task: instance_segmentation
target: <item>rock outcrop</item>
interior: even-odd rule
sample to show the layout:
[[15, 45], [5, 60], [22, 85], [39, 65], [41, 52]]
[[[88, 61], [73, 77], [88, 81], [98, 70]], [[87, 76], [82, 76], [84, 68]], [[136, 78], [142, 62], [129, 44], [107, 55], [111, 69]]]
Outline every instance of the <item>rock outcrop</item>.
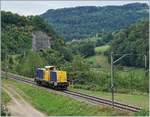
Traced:
[[39, 51], [47, 48], [51, 48], [51, 43], [50, 42], [52, 38], [53, 37], [48, 36], [45, 32], [39, 31], [34, 31], [32, 34], [33, 38], [32, 39], [32, 49], [35, 51]]

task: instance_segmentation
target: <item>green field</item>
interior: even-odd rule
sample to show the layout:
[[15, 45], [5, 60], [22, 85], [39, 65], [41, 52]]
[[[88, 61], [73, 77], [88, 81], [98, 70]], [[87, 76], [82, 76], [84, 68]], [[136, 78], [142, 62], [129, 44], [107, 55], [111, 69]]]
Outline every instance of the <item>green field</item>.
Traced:
[[94, 55], [96, 56], [92, 56], [88, 58], [87, 57], [87, 61], [88, 61], [94, 65], [95, 66], [101, 68], [109, 68], [110, 66], [108, 62], [107, 57], [103, 55]]
[[3, 82], [5, 86], [9, 86], [13, 85], [14, 88], [18, 90], [23, 97], [31, 103], [32, 103], [33, 106], [39, 110], [50, 116], [51, 115], [64, 115], [66, 116], [75, 115], [73, 116], [78, 115], [128, 115], [128, 113], [124, 112], [120, 112], [107, 107], [97, 106], [91, 105], [84, 102], [78, 101], [66, 96], [59, 95], [47, 90], [41, 89], [40, 88], [25, 84], [16, 81], [10, 80], [3, 80]]
[[96, 54], [102, 54], [110, 48], [110, 45], [104, 45], [102, 46], [96, 47], [95, 50]]
[[[115, 100], [126, 104], [130, 104], [138, 107], [142, 107], [144, 109], [148, 110], [149, 104], [149, 95], [147, 94], [136, 94], [138, 95], [127, 94], [115, 93]], [[94, 96], [100, 97], [103, 98], [112, 100], [111, 99], [111, 93], [104, 92], [98, 91], [92, 91], [81, 89], [76, 89], [70, 88], [70, 90], [77, 91], [88, 94]]]
[[108, 62], [108, 57], [106, 56], [104, 56], [104, 52], [108, 50], [110, 47], [109, 45], [103, 45], [105, 46], [100, 46], [95, 48], [95, 51], [96, 55], [92, 56], [87, 58], [86, 60], [94, 65], [95, 67], [100, 68], [105, 68], [103, 69], [107, 68], [106, 69], [110, 68], [110, 66]]

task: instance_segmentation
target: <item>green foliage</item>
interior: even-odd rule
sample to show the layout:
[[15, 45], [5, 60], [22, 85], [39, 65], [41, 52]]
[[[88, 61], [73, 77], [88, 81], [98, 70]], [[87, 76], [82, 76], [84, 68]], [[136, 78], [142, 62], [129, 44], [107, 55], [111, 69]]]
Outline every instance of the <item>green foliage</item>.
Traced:
[[94, 51], [95, 47], [95, 43], [91, 41], [87, 40], [85, 41], [77, 42], [73, 42], [70, 44], [69, 45], [72, 50], [74, 54], [81, 54], [81, 55], [86, 57], [91, 56], [95, 54], [95, 49]]
[[51, 42], [52, 48], [57, 49], [53, 47], [64, 45], [64, 42], [62, 37], [58, 36], [49, 24], [40, 17], [38, 16], [27, 16], [29, 17], [21, 16], [17, 15], [19, 14], [14, 14], [10, 12], [1, 11], [2, 21], [2, 41], [0, 42], [4, 43], [2, 45], [2, 60], [4, 60], [6, 54], [13, 55], [18, 54], [22, 54], [26, 51], [30, 50], [32, 47], [32, 32], [35, 31], [39, 30], [44, 32], [50, 36], [52, 37]]
[[70, 48], [66, 45], [62, 46], [57, 46], [57, 49], [56, 49], [61, 55], [62, 57], [63, 55], [64, 61], [66, 61], [70, 62], [73, 58], [73, 56], [72, 49]]
[[95, 54], [94, 47], [95, 49], [95, 47], [94, 43], [93, 43], [89, 41], [90, 42], [82, 43], [84, 44], [81, 43], [79, 47], [79, 49], [80, 53], [87, 57], [87, 56], [91, 56]]
[[[145, 71], [145, 69], [135, 68], [127, 68], [122, 66], [122, 67], [115, 66], [115, 73], [114, 77], [115, 81], [115, 90], [116, 92], [125, 93], [140, 91], [143, 92], [148, 92], [149, 90], [149, 86], [148, 71]], [[81, 88], [85, 87], [87, 89], [86, 84], [87, 85], [88, 87], [88, 89], [93, 90], [93, 85], [95, 86], [95, 90], [111, 91], [110, 90], [110, 63], [109, 65], [107, 58], [109, 57], [102, 55], [95, 55], [97, 56], [93, 56], [86, 58], [86, 59], [89, 65], [88, 65], [90, 70], [88, 70], [88, 73], [84, 72], [83, 74], [84, 74], [86, 78], [84, 80], [84, 85], [85, 83], [86, 85], [81, 87]], [[82, 77], [78, 76], [80, 80]], [[92, 79], [92, 81], [91, 81], [87, 79]], [[78, 75], [80, 74], [79, 72]], [[84, 79], [84, 76], [83, 77]], [[87, 84], [88, 83], [88, 85]]]
[[4, 104], [8, 104], [6, 103], [10, 102], [11, 98], [10, 97], [6, 92], [2, 90], [1, 97], [2, 100], [1, 100]]
[[135, 116], [149, 116], [149, 111], [145, 110], [141, 110], [141, 111], [135, 113]]
[[44, 61], [37, 53], [32, 51], [28, 51], [26, 54], [26, 56], [25, 56], [21, 59], [19, 64], [17, 65], [16, 70], [19, 74], [30, 77], [35, 77], [35, 72], [38, 67], [43, 67], [44, 65]]
[[101, 46], [105, 44], [102, 39], [98, 39], [96, 43], [96, 46]]
[[7, 25], [13, 25], [11, 24], [18, 26], [19, 27], [23, 26], [30, 25], [30, 22], [27, 17], [23, 16], [19, 16], [18, 14], [13, 14], [10, 12], [1, 11], [1, 18], [2, 16], [1, 20], [2, 24], [2, 29]]
[[[112, 50], [115, 53], [127, 53], [140, 54], [147, 55], [148, 58], [149, 46], [149, 21], [142, 21], [133, 25], [126, 29], [120, 31], [116, 34], [115, 35], [114, 39], [111, 46], [112, 46], [111, 52]], [[130, 56], [128, 56], [122, 59], [119, 63], [123, 65], [132, 66], [144, 66], [144, 56], [134, 55]], [[147, 57], [147, 61], [148, 63], [148, 59]], [[115, 60], [117, 56], [118, 57], [117, 55], [115, 58]]]
[[103, 53], [107, 51], [108, 49], [109, 51], [110, 46], [108, 45], [104, 45], [102, 46], [96, 47], [95, 50], [96, 54], [105, 54]]
[[125, 93], [126, 92], [134, 92], [138, 90], [139, 91], [148, 92], [149, 90], [149, 83], [148, 85], [149, 80], [147, 76], [145, 76], [145, 70], [143, 69], [129, 69], [128, 71], [118, 70], [116, 70], [115, 74], [114, 78], [115, 76], [115, 81], [114, 81], [115, 83], [116, 91]]
[[44, 58], [44, 60], [46, 63], [44, 64], [51, 65], [56, 65], [58, 67], [62, 64], [64, 63], [64, 59], [60, 52], [57, 51], [52, 49], [48, 49], [44, 50], [40, 52], [39, 53], [42, 58]]
[[81, 39], [96, 35], [97, 33], [106, 32], [113, 32], [120, 29], [124, 28], [142, 19], [148, 19], [149, 15], [148, 16], [149, 12], [148, 13], [149, 8], [147, 4], [136, 3], [130, 4], [129, 4], [121, 6], [107, 6], [101, 7], [89, 6], [70, 8], [66, 8], [53, 10], [51, 9], [49, 10], [45, 13], [40, 16], [42, 17], [55, 27], [56, 31], [63, 35], [64, 36], [66, 41], [69, 41], [75, 39]]
[[18, 14], [13, 14], [10, 12], [6, 12], [2, 11], [1, 13], [2, 19], [2, 33], [1, 42], [3, 43], [2, 46], [2, 61], [4, 58], [5, 54], [15, 54], [22, 53], [27, 50], [31, 48], [32, 43], [31, 36], [32, 28], [33, 28], [29, 21], [27, 17], [16, 15]]
[[83, 57], [80, 55], [75, 55], [73, 58], [72, 65], [73, 69], [72, 67], [73, 71], [82, 71], [85, 70], [83, 71], [89, 70], [89, 68]]
[[2, 61], [4, 58], [4, 52], [5, 54], [7, 50], [7, 54], [15, 54], [22, 53], [27, 50], [31, 48], [32, 45], [31, 34], [32, 27], [28, 26], [21, 27], [17, 27], [14, 25], [7, 25], [4, 30], [2, 27], [2, 38], [1, 42], [3, 43], [2, 46]]
[[1, 116], [11, 116], [11, 114], [8, 110], [6, 106], [6, 105], [1, 104]]
[[[69, 26], [69, 29], [65, 29], [65, 33], [71, 38], [84, 38], [90, 35], [96, 35], [96, 37], [92, 37], [83, 41], [82, 40], [74, 41], [70, 42], [69, 44], [65, 44], [62, 37], [58, 36], [52, 28], [52, 27], [45, 22], [41, 17], [37, 16], [33, 16], [27, 17], [21, 16], [7, 12], [2, 12], [2, 67], [5, 68], [8, 62], [9, 70], [14, 72], [25, 76], [34, 77], [36, 68], [40, 67], [44, 67], [46, 65], [54, 65], [61, 68], [62, 70], [66, 70], [70, 81], [74, 81], [76, 86], [81, 85], [89, 90], [93, 90], [110, 91], [110, 66], [105, 55], [108, 55], [110, 51], [109, 47], [105, 46], [94, 48], [97, 46], [111, 43], [112, 39], [113, 41], [110, 48], [116, 53], [137, 53], [148, 54], [148, 21], [143, 21], [132, 26], [126, 29], [113, 33], [111, 32], [124, 27], [125, 27], [135, 22], [142, 17], [147, 17], [147, 13], [146, 11], [139, 15], [139, 12], [134, 14], [135, 18], [131, 17], [126, 18], [125, 16], [133, 13], [142, 9], [148, 9], [144, 4], [137, 4], [133, 7], [132, 4], [119, 7], [86, 7], [70, 8], [68, 15], [72, 11], [76, 11], [79, 17], [79, 23], [76, 23], [77, 29], [71, 33], [74, 22], [72, 19], [75, 13], [72, 13], [71, 17], [64, 18], [63, 11], [62, 13], [63, 23], [67, 23], [69, 25], [62, 25], [66, 27]], [[117, 92], [128, 92], [132, 89], [148, 92], [148, 80], [146, 75], [140, 75], [144, 72], [137, 71], [134, 72], [140, 73], [134, 76], [131, 84], [131, 79], [132, 75], [129, 73], [116, 72], [115, 77], [116, 79], [115, 84]], [[46, 49], [39, 52], [35, 52], [31, 51], [31, 40], [32, 36], [31, 33], [35, 30], [40, 30], [45, 32], [49, 35], [53, 37], [51, 45], [52, 49]], [[141, 57], [135, 56], [130, 57], [123, 59], [119, 64], [130, 66], [136, 65], [137, 66], [143, 66], [144, 61]], [[85, 24], [91, 20], [91, 14], [94, 23], [96, 18], [99, 23], [95, 24], [91, 23]], [[55, 14], [55, 18], [60, 21], [56, 23], [61, 23], [59, 12]], [[80, 18], [84, 14], [78, 11], [85, 11], [83, 12], [90, 15], [84, 15], [81, 20]], [[126, 9], [127, 11], [120, 12], [122, 16], [118, 15], [118, 12], [123, 10], [121, 9]], [[5, 55], [9, 54], [8, 55], [8, 59], [6, 61]], [[96, 50], [96, 54], [102, 54], [94, 56]], [[115, 12], [117, 15], [111, 15]], [[108, 16], [104, 14], [108, 12]], [[78, 21], [78, 17], [74, 19]], [[125, 20], [130, 18], [133, 20]], [[122, 21], [119, 19], [123, 17]], [[60, 9], [63, 10], [67, 10], [69, 9]], [[129, 13], [128, 9], [130, 9], [130, 13]], [[96, 26], [93, 28], [90, 26]], [[98, 29], [101, 32], [97, 32]], [[83, 26], [84, 30], [81, 28]], [[105, 68], [107, 70], [102, 70]], [[133, 8], [132, 10], [129, 8]]]
[[10, 116], [11, 115], [6, 106], [7, 103], [10, 102], [11, 98], [10, 97], [6, 92], [2, 90], [1, 97], [1, 103], [2, 101], [1, 106], [1, 116]]
[[[3, 71], [6, 66], [7, 62], [8, 64], [9, 70], [12, 72], [18, 73], [22, 75], [33, 77], [34, 77], [35, 73], [35, 69], [38, 67], [42, 67], [46, 64], [55, 65], [61, 64], [65, 61], [71, 61], [72, 57], [72, 53], [70, 49], [66, 47], [62, 37], [58, 36], [49, 24], [40, 17], [38, 16], [27, 16], [29, 17], [22, 16], [17, 15], [19, 14], [14, 14], [10, 12], [1, 11], [2, 17], [2, 52], [2, 63]], [[34, 52], [30, 51], [32, 47], [32, 32], [38, 30], [39, 32], [39, 30], [44, 32], [53, 38], [51, 40], [51, 45], [54, 50], [53, 49], [49, 51], [45, 50], [43, 52], [40, 57], [39, 53]]]
[[[91, 65], [81, 56], [80, 55], [76, 55], [73, 57], [73, 61], [70, 63], [66, 64], [62, 66], [62, 69], [67, 71], [69, 80], [72, 82], [72, 80], [75, 84], [79, 85], [78, 84], [88, 85], [93, 89], [95, 86], [95, 90], [106, 90], [108, 89], [109, 79], [108, 81], [109, 77], [109, 74], [107, 73], [102, 73], [92, 70], [90, 70]], [[96, 88], [97, 87], [99, 88]]]
[[55, 32], [51, 26], [50, 24], [49, 24], [45, 21], [43, 21], [45, 20], [38, 16], [28, 16], [27, 18], [29, 19], [33, 27], [33, 30], [42, 30], [42, 31], [47, 33], [48, 35], [53, 37], [54, 39], [55, 37], [56, 36], [57, 36]]

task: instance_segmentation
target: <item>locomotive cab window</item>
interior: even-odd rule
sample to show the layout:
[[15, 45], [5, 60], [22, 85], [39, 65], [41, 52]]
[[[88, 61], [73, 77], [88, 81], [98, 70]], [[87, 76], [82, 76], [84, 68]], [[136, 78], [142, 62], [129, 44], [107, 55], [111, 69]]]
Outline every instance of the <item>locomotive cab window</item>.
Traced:
[[48, 70], [55, 70], [55, 67], [52, 67]]
[[55, 70], [55, 66], [46, 66], [44, 67], [48, 70], [52, 70], [50, 71]]

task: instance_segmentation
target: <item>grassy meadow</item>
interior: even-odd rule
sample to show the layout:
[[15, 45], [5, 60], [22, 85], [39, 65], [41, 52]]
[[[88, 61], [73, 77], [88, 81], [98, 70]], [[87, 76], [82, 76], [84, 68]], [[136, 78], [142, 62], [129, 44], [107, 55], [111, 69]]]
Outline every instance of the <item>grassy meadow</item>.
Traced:
[[106, 68], [106, 69], [110, 68], [110, 66], [108, 62], [108, 57], [104, 55], [104, 52], [108, 50], [110, 47], [109, 45], [105, 45], [103, 46], [95, 47], [95, 53], [97, 53], [93, 56], [87, 58], [86, 60], [94, 65], [95, 67], [103, 69]]
[[96, 54], [102, 54], [110, 48], [110, 46], [108, 45], [105, 45], [97, 47], [95, 49]]
[[[149, 104], [149, 95], [147, 94], [129, 94], [115, 93], [115, 100], [123, 103], [132, 105], [143, 108], [144, 109], [148, 110]], [[99, 97], [106, 99], [110, 99], [111, 101], [111, 93], [109, 92], [95, 91], [91, 91], [82, 89], [78, 89], [72, 88], [70, 86], [70, 90], [71, 90], [87, 94], [94, 96]]]

